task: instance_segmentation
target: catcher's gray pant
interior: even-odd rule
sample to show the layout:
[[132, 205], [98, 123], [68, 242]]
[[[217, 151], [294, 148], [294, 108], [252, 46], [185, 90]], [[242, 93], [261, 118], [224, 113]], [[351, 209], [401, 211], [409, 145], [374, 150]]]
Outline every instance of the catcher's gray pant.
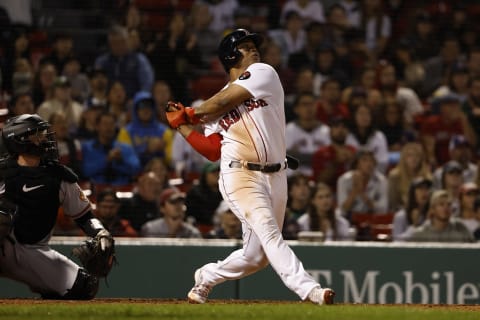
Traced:
[[29, 286], [32, 291], [44, 295], [57, 295], [62, 296], [66, 294], [68, 290], [72, 288], [78, 273], [79, 266], [60, 253], [52, 249], [46, 244], [33, 244], [35, 245], [19, 244], [11, 234], [9, 239], [3, 239], [3, 250], [0, 250], [0, 276], [9, 278], [24, 283]]
[[286, 208], [287, 192], [286, 171], [282, 170], [278, 172], [267, 174], [256, 171], [252, 171], [241, 168], [230, 168], [226, 166], [222, 166], [220, 175], [219, 186], [220, 191], [232, 210], [242, 223], [243, 237], [243, 248], [233, 252], [225, 259], [216, 263], [209, 263], [200, 268], [202, 283], [213, 286], [228, 280], [239, 279], [258, 271], [270, 263], [287, 287], [297, 294], [301, 299], [305, 300], [312, 289], [320, 286], [305, 270], [301, 262], [284, 240], [281, 233]]

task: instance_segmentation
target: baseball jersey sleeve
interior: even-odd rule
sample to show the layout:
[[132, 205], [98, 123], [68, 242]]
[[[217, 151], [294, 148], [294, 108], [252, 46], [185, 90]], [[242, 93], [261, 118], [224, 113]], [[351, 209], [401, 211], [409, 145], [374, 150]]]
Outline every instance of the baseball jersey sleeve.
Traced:
[[276, 72], [270, 65], [262, 63], [254, 63], [248, 67], [246, 71], [235, 81], [232, 83], [239, 85], [243, 87], [251, 93], [253, 97], [257, 99], [261, 99], [272, 95], [272, 79], [279, 78]]
[[70, 217], [76, 219], [80, 217], [87, 212], [92, 210], [91, 204], [89, 200], [86, 196], [83, 191], [77, 183], [70, 183], [62, 181], [60, 188], [60, 192], [59, 196], [60, 202], [63, 207], [65, 215]]

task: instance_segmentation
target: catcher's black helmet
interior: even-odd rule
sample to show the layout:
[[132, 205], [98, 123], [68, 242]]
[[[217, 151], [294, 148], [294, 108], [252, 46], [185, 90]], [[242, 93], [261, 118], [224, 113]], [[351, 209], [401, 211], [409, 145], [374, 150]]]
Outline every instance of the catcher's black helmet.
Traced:
[[[50, 129], [50, 124], [39, 116], [35, 114], [25, 114], [13, 117], [7, 120], [2, 131], [2, 136], [6, 149], [11, 155], [26, 154], [38, 155], [47, 160], [54, 160], [58, 159], [57, 145], [54, 133]], [[33, 135], [38, 135], [40, 138], [37, 144], [28, 137]]]
[[221, 42], [218, 49], [218, 56], [220, 60], [223, 65], [226, 72], [228, 73], [230, 69], [240, 60], [241, 54], [237, 47], [238, 44], [247, 40], [252, 40], [258, 49], [263, 41], [263, 37], [258, 34], [250, 32], [244, 29], [238, 29], [226, 35]]

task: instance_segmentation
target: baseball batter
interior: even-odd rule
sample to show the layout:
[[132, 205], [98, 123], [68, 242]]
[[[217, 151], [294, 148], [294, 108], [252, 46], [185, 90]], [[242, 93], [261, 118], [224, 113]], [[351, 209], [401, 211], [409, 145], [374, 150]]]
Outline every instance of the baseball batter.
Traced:
[[[212, 287], [225, 281], [243, 278], [265, 267], [270, 263], [287, 287], [293, 291], [303, 300], [309, 300], [318, 304], [333, 304], [334, 290], [321, 287], [304, 269], [302, 264], [283, 239], [281, 233], [286, 207], [287, 196], [284, 92], [277, 73], [271, 66], [261, 63], [258, 48], [262, 41], [261, 36], [239, 28], [226, 36], [219, 45], [219, 57], [230, 78], [229, 83], [218, 93], [196, 108], [185, 108], [180, 104], [175, 104], [171, 110], [183, 110], [185, 115], [167, 115], [170, 125], [178, 130], [196, 150], [211, 160], [221, 159], [221, 168], [219, 186], [224, 199], [242, 223], [243, 235], [243, 247], [232, 253], [223, 261], [206, 264], [195, 271], [195, 285], [188, 294], [188, 300], [193, 303], [205, 303]], [[204, 123], [205, 135], [194, 131], [192, 125], [200, 121]]]
[[[98, 278], [92, 275], [71, 260], [49, 247], [48, 242], [55, 224], [59, 207], [63, 206], [64, 213], [74, 219], [87, 235], [93, 237], [100, 235], [109, 236], [109, 232], [103, 227], [99, 220], [93, 217], [91, 205], [77, 183], [77, 176], [68, 168], [58, 163], [55, 137], [49, 131], [50, 125], [36, 114], [26, 114], [9, 119], [2, 130], [2, 137], [10, 156], [0, 160], [0, 214], [4, 227], [7, 215], [13, 218], [9, 228], [2, 228], [0, 236], [0, 276], [19, 281], [29, 286], [31, 290], [48, 299], [92, 299], [97, 292], [99, 283]], [[106, 246], [113, 246], [113, 242], [105, 242]]]

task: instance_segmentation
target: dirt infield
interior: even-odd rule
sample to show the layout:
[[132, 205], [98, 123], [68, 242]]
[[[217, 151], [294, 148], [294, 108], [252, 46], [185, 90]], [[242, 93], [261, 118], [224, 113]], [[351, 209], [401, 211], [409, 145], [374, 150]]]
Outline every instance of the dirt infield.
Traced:
[[[187, 300], [177, 299], [151, 299], [129, 298], [106, 298], [104, 299], [100, 298], [87, 301], [61, 300], [44, 300], [39, 298], [37, 299], [17, 299], [14, 298], [10, 299], [0, 299], [0, 305], [31, 304], [56, 304], [60, 302], [67, 304], [104, 304], [121, 303], [144, 304], [187, 304]], [[277, 304], [296, 304], [307, 303], [309, 302], [293, 301], [269, 300], [226, 300], [214, 299], [207, 302], [210, 304], [270, 304], [274, 305]], [[405, 304], [402, 306], [411, 306], [429, 308], [444, 308], [454, 310], [475, 311], [480, 313], [480, 305], [467, 305], [427, 304], [417, 304], [413, 305], [409, 304]], [[378, 304], [378, 306], [401, 306], [398, 304]], [[365, 304], [358, 304], [358, 306], [365, 306]], [[337, 304], [341, 306], [346, 304]], [[348, 304], [352, 306], [357, 304]]]

